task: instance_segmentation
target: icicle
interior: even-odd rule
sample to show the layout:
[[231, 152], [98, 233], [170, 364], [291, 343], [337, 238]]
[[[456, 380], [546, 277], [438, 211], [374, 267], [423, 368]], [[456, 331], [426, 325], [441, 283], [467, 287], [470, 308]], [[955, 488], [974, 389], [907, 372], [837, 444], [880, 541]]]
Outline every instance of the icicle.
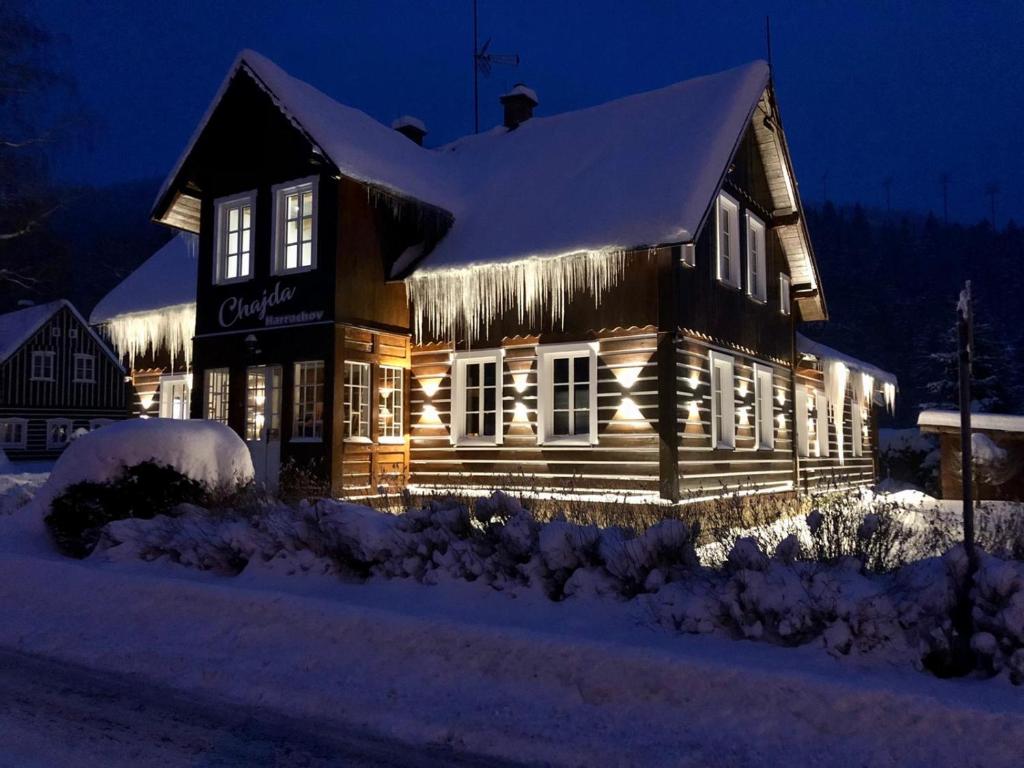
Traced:
[[874, 384], [874, 378], [869, 374], [862, 372], [861, 374], [862, 390], [862, 403], [870, 408]]
[[885, 404], [891, 415], [894, 414], [896, 391], [896, 387], [895, 383], [889, 382], [883, 382], [883, 393]]
[[[836, 434], [837, 452], [840, 464], [844, 464], [844, 432], [843, 428], [845, 397], [846, 388], [850, 370], [843, 362], [831, 359], [823, 361], [824, 384], [829, 412], [833, 419]], [[852, 407], [858, 407], [856, 403]], [[823, 417], [819, 413], [819, 418]]]
[[154, 354], [163, 349], [170, 353], [172, 369], [176, 357], [180, 356], [184, 358], [186, 369], [190, 368], [192, 353], [192, 339], [195, 328], [196, 310], [194, 304], [186, 304], [157, 311], [117, 316], [104, 325], [116, 352], [122, 357], [128, 357], [129, 367], [134, 367], [136, 358], [151, 349]]
[[598, 307], [604, 293], [620, 281], [625, 273], [626, 255], [623, 250], [578, 253], [559, 257], [540, 257], [517, 261], [419, 273], [407, 278], [408, 298], [412, 307], [414, 332], [418, 344], [427, 334], [431, 339], [452, 341], [462, 332], [470, 339], [478, 339], [481, 331], [504, 312], [515, 309], [519, 322], [539, 327], [545, 314], [552, 325], [564, 326], [567, 307], [578, 293], [589, 292]]

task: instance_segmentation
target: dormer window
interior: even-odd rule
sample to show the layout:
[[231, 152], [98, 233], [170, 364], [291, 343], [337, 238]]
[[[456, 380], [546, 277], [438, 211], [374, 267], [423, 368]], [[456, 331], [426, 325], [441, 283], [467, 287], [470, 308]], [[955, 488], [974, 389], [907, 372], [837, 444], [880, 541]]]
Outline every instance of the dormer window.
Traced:
[[275, 246], [274, 269], [275, 274], [313, 270], [316, 266], [316, 220], [317, 192], [316, 177], [279, 186], [274, 189], [275, 226], [274, 239]]
[[760, 302], [765, 302], [767, 298], [766, 263], [766, 247], [765, 226], [762, 220], [748, 211], [746, 215], [747, 227], [747, 287], [748, 295], [753, 299]]
[[716, 240], [717, 260], [717, 278], [722, 282], [736, 288], [740, 287], [741, 279], [740, 254], [739, 202], [724, 192], [720, 192], [717, 204], [717, 236]]
[[255, 192], [249, 192], [216, 201], [217, 228], [216, 265], [216, 283], [228, 283], [249, 279], [252, 275], [252, 240], [253, 218], [255, 206]]
[[791, 315], [791, 278], [784, 273], [780, 273], [779, 279], [780, 285], [780, 312], [785, 316]]

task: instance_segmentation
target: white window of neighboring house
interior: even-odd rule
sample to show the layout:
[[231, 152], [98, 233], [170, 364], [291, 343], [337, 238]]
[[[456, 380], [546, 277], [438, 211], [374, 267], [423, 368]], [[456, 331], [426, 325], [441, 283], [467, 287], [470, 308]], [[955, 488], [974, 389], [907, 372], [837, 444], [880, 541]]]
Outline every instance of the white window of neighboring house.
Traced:
[[245, 439], [250, 442], [261, 441], [278, 436], [280, 428], [281, 367], [260, 365], [247, 367], [246, 386]]
[[865, 426], [863, 407], [856, 395], [852, 398], [850, 406], [851, 419], [852, 455], [855, 457], [861, 457], [863, 453], [864, 424]]
[[816, 455], [820, 457], [827, 457], [830, 455], [829, 436], [829, 421], [827, 399], [823, 392], [815, 391], [815, 409], [816, 425], [817, 429], [816, 433], [817, 447]]
[[25, 448], [27, 444], [27, 420], [22, 418], [7, 418], [0, 421], [0, 448]]
[[68, 445], [73, 435], [73, 430], [72, 423], [69, 419], [61, 418], [57, 418], [47, 420], [47, 450], [62, 449]]
[[453, 384], [453, 405], [451, 438], [452, 444], [500, 444], [503, 439], [503, 414], [502, 399], [503, 377], [503, 350], [487, 350], [478, 352], [459, 353], [455, 355], [452, 368]]
[[55, 352], [51, 351], [33, 351], [31, 355], [31, 380], [36, 381], [55, 381]]
[[216, 212], [216, 267], [215, 282], [220, 283], [227, 283], [249, 279], [253, 274], [252, 253], [254, 212], [256, 195], [255, 190], [242, 194], [220, 199], [215, 202]]
[[54, 338], [59, 338], [61, 335], [61, 328], [57, 325], [52, 325], [51, 328], [51, 336]]
[[741, 287], [739, 203], [725, 192], [720, 192], [717, 204], [717, 238], [716, 242], [717, 262], [717, 278], [721, 281], [734, 287]]
[[316, 267], [316, 223], [317, 191], [316, 177], [274, 187], [274, 274], [311, 270]]
[[370, 437], [370, 379], [371, 367], [369, 363], [346, 361], [345, 366], [344, 395], [344, 419], [345, 427], [344, 436], [346, 440], [362, 442], [369, 441]]
[[781, 272], [779, 276], [780, 292], [780, 312], [787, 317], [791, 314], [791, 277]]
[[324, 360], [296, 362], [294, 369], [294, 412], [292, 434], [292, 441], [321, 441], [323, 437], [324, 385]]
[[549, 345], [538, 348], [539, 378], [538, 436], [541, 442], [563, 442], [583, 444], [596, 444], [598, 439], [597, 384], [597, 342], [589, 342], [581, 344]]
[[404, 438], [404, 389], [403, 385], [404, 373], [402, 368], [382, 365], [379, 369], [379, 376], [378, 393], [379, 397], [378, 424], [378, 440], [383, 443], [394, 442], [402, 442]]
[[735, 388], [734, 359], [730, 356], [713, 351], [709, 353], [711, 381], [712, 447], [730, 449], [735, 448]]
[[95, 356], [90, 354], [75, 353], [73, 358], [74, 364], [74, 375], [73, 379], [74, 383], [95, 383]]
[[747, 290], [750, 297], [763, 303], [767, 298], [766, 247], [765, 226], [762, 220], [748, 211], [746, 215], [747, 227]]
[[89, 425], [89, 431], [94, 431], [112, 423], [115, 420], [104, 418], [98, 418], [90, 420]]
[[75, 341], [78, 337], [78, 328], [70, 328], [68, 332], [68, 338]]
[[189, 418], [189, 406], [191, 390], [191, 374], [176, 374], [174, 375], [164, 375], [160, 377], [159, 416], [165, 418], [184, 420]]
[[813, 403], [805, 387], [798, 387], [794, 399], [794, 416], [797, 438], [797, 448], [799, 457], [806, 457], [810, 456], [809, 435], [811, 426], [810, 421], [810, 411]]
[[216, 421], [228, 425], [229, 411], [229, 396], [230, 378], [229, 369], [225, 368], [209, 369], [205, 371], [205, 419]]
[[771, 368], [755, 363], [754, 368], [756, 443], [758, 449], [770, 450], [774, 449], [773, 387], [773, 372]]

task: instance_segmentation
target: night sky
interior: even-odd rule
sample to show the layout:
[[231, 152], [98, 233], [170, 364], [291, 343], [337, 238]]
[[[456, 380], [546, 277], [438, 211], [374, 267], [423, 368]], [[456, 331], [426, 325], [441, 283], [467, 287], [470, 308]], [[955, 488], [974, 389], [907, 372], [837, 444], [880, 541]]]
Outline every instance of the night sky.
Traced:
[[[950, 172], [950, 217], [969, 223], [988, 216], [987, 183], [1000, 183], [996, 223], [1024, 219], [1024, 153], [1019, 136], [1024, 120], [1024, 60], [1020, 38], [1024, 23], [1024, 2], [797, 3], [593, 2], [480, 0], [481, 41], [493, 37], [492, 52], [519, 52], [523, 63], [515, 69], [497, 67], [481, 88], [481, 126], [501, 121], [497, 95], [519, 79], [538, 90], [538, 116], [582, 107], [765, 57], [764, 16], [772, 15], [775, 76], [780, 104], [804, 198], [817, 203], [826, 191], [833, 201], [885, 206], [884, 179], [890, 175], [892, 207], [941, 212], [940, 172]], [[252, 47], [338, 100], [361, 109], [385, 123], [406, 112], [427, 122], [429, 146], [446, 142], [472, 130], [471, 0], [291, 2], [222, 1], [165, 3], [40, 0], [34, 12], [43, 26], [64, 36], [63, 54], [98, 122], [90, 149], [71, 149], [60, 158], [59, 178], [99, 184], [167, 174], [240, 48]]]

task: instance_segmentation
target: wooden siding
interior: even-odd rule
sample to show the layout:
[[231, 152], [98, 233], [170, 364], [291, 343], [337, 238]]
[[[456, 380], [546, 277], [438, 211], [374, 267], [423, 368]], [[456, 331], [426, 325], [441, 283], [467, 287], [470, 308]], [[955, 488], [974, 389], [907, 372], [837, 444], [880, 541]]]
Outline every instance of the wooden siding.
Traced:
[[[761, 493], [793, 490], [796, 469], [793, 458], [792, 384], [789, 367], [784, 360], [755, 356], [752, 351], [718, 345], [691, 333], [681, 332], [677, 340], [676, 385], [678, 406], [679, 478], [682, 500], [732, 493]], [[712, 445], [710, 353], [714, 350], [733, 357], [737, 389], [734, 402], [737, 421], [735, 449], [720, 449]], [[758, 449], [755, 443], [754, 408], [754, 366], [756, 362], [773, 370], [772, 416], [775, 433], [773, 449]], [[743, 424], [739, 414], [744, 407], [748, 411], [747, 424]], [[746, 396], [739, 394], [740, 383], [746, 383]], [[779, 416], [784, 419], [784, 428], [780, 428]]]
[[[440, 344], [416, 346], [412, 351], [411, 421], [411, 482], [422, 487], [449, 488], [455, 487], [502, 488], [510, 484], [533, 489], [579, 492], [657, 493], [659, 489], [659, 456], [656, 330], [652, 327], [599, 335], [597, 358], [598, 441], [596, 445], [539, 444], [537, 439], [538, 379], [538, 338], [506, 339], [501, 348], [505, 354], [502, 369], [502, 443], [498, 445], [451, 445], [452, 420], [451, 357], [453, 346]], [[639, 366], [636, 380], [629, 389], [620, 384], [615, 373]], [[640, 410], [641, 419], [626, 419], [621, 411], [623, 398], [630, 398]], [[423, 388], [437, 379], [437, 389], [431, 396]]]

